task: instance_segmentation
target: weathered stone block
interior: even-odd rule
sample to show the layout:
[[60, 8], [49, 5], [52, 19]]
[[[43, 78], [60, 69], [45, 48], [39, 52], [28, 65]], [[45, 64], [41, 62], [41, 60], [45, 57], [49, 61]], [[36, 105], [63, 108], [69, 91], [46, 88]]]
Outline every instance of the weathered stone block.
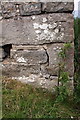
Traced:
[[20, 64], [13, 62], [11, 62], [6, 60], [3, 62], [2, 71], [2, 75], [5, 76], [9, 77], [13, 77], [26, 76], [26, 77], [30, 75], [31, 74], [39, 74], [40, 72], [40, 66], [38, 65], [30, 65], [24, 64]]
[[20, 14], [20, 15], [24, 16], [29, 15], [40, 14], [41, 12], [41, 3], [24, 3], [20, 5], [19, 4]]
[[16, 15], [16, 7], [14, 3], [12, 2], [2, 2], [1, 6], [2, 10], [2, 14], [3, 18], [10, 18]]
[[66, 53], [66, 56], [68, 56], [64, 59], [63, 60], [60, 56], [59, 58], [59, 54], [62, 48], [64, 48], [64, 44], [63, 43], [57, 44], [59, 43], [55, 44], [49, 45], [47, 47], [47, 53], [49, 57], [49, 66], [44, 66], [46, 67], [42, 66], [42, 71], [45, 73], [52, 75], [58, 75], [59, 69], [59, 64], [64, 65], [64, 71], [68, 72], [70, 76], [73, 76], [74, 72], [74, 49], [73, 44], [71, 44], [71, 48], [68, 49]]
[[[52, 1], [57, 2], [75, 2], [72, 0], [27, 0], [27, 2], [54, 2]], [[26, 2], [26, 0], [17, 0], [17, 2]], [[5, 3], [5, 1], [10, 2], [10, 0], [3, 0]], [[11, 0], [14, 2], [16, 2], [16, 0]]]
[[[1, 1], [0, 3], [0, 16], [1, 18], [2, 12], [1, 5]], [[0, 19], [0, 20], [1, 20], [2, 19]]]
[[4, 52], [2, 48], [0, 48], [0, 61], [2, 61], [3, 60]]
[[0, 21], [2, 22], [2, 36], [1, 35], [0, 37], [2, 37], [2, 45], [3, 44], [29, 44], [27, 45], [32, 44], [41, 44], [50, 43], [65, 42], [69, 42], [73, 41], [73, 32], [74, 34], [73, 27], [73, 18], [71, 14], [59, 13], [53, 13], [55, 14], [50, 14], [34, 16], [24, 17], [23, 18], [18, 20], [10, 19], [8, 21], [8, 19]]
[[1, 46], [0, 49], [0, 62], [4, 60], [5, 57], [6, 59], [7, 54]]
[[[14, 46], [11, 52], [12, 56], [12, 58], [13, 58], [17, 61], [15, 62], [21, 63], [32, 64], [30, 65], [37, 64], [43, 64], [47, 62], [47, 56], [46, 51], [42, 48], [44, 47], [40, 47], [36, 46], [38, 47], [34, 46], [15, 46], [17, 47]], [[18, 49], [15, 49], [16, 48]]]
[[58, 12], [56, 13], [60, 12], [58, 13], [63, 12], [68, 12], [68, 13], [73, 11], [74, 7], [73, 9], [73, 2], [45, 2], [47, 3], [43, 3], [42, 6], [42, 11], [47, 12]]

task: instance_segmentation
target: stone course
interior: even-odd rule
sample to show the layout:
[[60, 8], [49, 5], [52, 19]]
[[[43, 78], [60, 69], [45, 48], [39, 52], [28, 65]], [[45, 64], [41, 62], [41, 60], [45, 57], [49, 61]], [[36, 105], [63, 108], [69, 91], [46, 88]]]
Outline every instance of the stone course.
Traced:
[[[65, 17], [65, 13], [52, 13], [54, 14], [39, 15], [37, 16], [23, 17], [22, 18], [18, 20], [10, 19], [10, 20], [8, 19], [4, 20], [3, 18], [2, 23], [2, 28], [4, 32], [2, 32], [2, 36], [3, 40], [2, 39], [2, 44], [27, 44], [25, 45], [29, 44], [33, 45], [34, 44], [36, 45], [50, 43], [57, 43], [61, 42], [64, 43], [69, 42], [73, 42], [73, 28], [72, 30], [73, 25], [73, 21], [72, 17], [73, 18], [71, 14], [66, 14], [66, 16]], [[66, 27], [67, 25], [67, 29]]]
[[47, 3], [43, 3], [42, 5], [42, 9], [43, 13], [44, 11], [48, 13], [54, 12], [58, 13], [59, 11], [59, 13], [63, 12], [67, 13], [65, 12], [69, 13], [72, 12], [74, 8], [73, 7], [73, 3], [72, 2], [68, 3], [70, 2], [55, 2], [57, 3], [53, 2], [45, 2]]
[[[23, 82], [37, 86], [41, 86], [44, 88], [51, 89], [58, 84], [58, 79], [59, 63], [65, 63], [64, 71], [68, 72], [70, 78], [73, 78], [74, 72], [74, 37], [73, 22], [74, 22], [72, 14], [71, 15], [73, 8], [73, 3], [71, 2], [42, 2], [1, 2], [0, 7], [0, 26], [2, 26], [2, 35], [0, 32], [0, 53], [1, 51], [0, 60], [0, 66], [2, 63], [2, 75], [5, 76], [13, 78], [11, 79], [16, 79]], [[67, 56], [65, 60], [59, 58], [59, 54], [66, 43], [71, 43], [71, 48], [67, 51], [66, 56]]]

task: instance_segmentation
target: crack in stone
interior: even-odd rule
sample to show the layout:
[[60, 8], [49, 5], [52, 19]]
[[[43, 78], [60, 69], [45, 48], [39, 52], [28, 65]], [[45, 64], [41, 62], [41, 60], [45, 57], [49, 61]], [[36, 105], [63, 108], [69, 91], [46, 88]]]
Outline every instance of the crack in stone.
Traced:
[[47, 57], [47, 61], [49, 67], [49, 56], [46, 49], [43, 47], [43, 49], [45, 50]]

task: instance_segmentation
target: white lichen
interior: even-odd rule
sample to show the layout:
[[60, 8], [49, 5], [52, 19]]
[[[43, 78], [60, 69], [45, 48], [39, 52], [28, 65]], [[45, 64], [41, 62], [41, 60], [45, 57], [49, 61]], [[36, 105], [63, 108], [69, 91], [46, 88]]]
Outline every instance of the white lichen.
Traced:
[[48, 28], [48, 24], [44, 23], [44, 24], [38, 26], [42, 29], [47, 29]]
[[44, 30], [44, 32], [46, 35], [49, 31], [48, 30]]
[[57, 23], [54, 23], [52, 26], [53, 29], [57, 27]]
[[33, 23], [33, 25], [34, 29], [38, 29], [39, 28], [39, 24], [37, 23]]
[[22, 57], [17, 57], [17, 62], [21, 62], [26, 63], [26, 60]]
[[35, 16], [32, 16], [32, 19], [35, 20]]
[[55, 33], [58, 33], [59, 31], [59, 29], [55, 29]]
[[51, 24], [48, 25], [49, 29], [53, 28]]
[[0, 16], [0, 21], [2, 18], [2, 16]]
[[56, 59], [58, 58], [54, 58], [54, 61], [58, 60]]
[[39, 30], [34, 31], [38, 34], [40, 34], [42, 32]]
[[43, 18], [43, 22], [47, 22], [47, 19], [45, 18]]

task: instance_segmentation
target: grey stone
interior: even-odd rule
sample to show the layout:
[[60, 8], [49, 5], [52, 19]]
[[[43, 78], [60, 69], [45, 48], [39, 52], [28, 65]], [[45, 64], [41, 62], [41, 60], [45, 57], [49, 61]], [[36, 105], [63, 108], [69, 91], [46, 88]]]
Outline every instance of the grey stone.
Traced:
[[15, 79], [24, 83], [26, 83], [34, 86], [38, 88], [41, 87], [44, 89], [44, 88], [49, 90], [50, 91], [54, 92], [55, 91], [54, 87], [57, 86], [58, 82], [58, 77], [53, 76], [55, 77], [54, 78], [51, 82], [50, 80], [43, 77], [40, 77], [40, 75], [31, 74], [27, 77], [23, 76], [15, 77], [12, 78]]
[[0, 18], [2, 14], [1, 3], [0, 1], [0, 3]]
[[1, 21], [2, 23], [2, 31], [3, 31], [1, 36], [0, 36], [2, 39], [2, 44], [21, 44], [25, 45], [26, 43], [26, 45], [35, 44], [35, 45], [40, 44], [50, 43], [65, 42], [69, 42], [73, 41], [73, 32], [74, 34], [73, 25], [73, 18], [71, 14], [59, 13], [53, 13], [55, 14], [50, 14], [34, 16], [24, 17], [23, 18], [18, 20], [10, 19], [3, 20]]
[[56, 13], [60, 12], [58, 13], [64, 12], [68, 12], [68, 13], [73, 11], [74, 7], [73, 2], [45, 2], [47, 3], [43, 3], [42, 6], [42, 11], [47, 12], [58, 12]]
[[41, 3], [31, 3], [27, 2], [29, 3], [24, 3], [20, 5], [19, 6], [20, 11], [20, 15], [24, 16], [29, 15], [40, 14], [41, 12]]
[[63, 46], [63, 43], [59, 43], [61, 44], [56, 44], [48, 45], [47, 48], [47, 52], [49, 56], [49, 65], [46, 69], [48, 70], [49, 74], [53, 75], [57, 75], [58, 74], [58, 70], [59, 66], [58, 64], [60, 60], [59, 61], [59, 56], [58, 55], [60, 51]]
[[[53, 2], [53, 0], [27, 0], [27, 2]], [[75, 2], [72, 0], [54, 0], [54, 2]], [[3, 0], [5, 3], [7, 1], [8, 2], [13, 1], [11, 2], [16, 2], [16, 0]], [[17, 2], [26, 2], [26, 0], [17, 0]], [[2, 0], [0, 0], [1, 2]]]
[[7, 54], [4, 50], [4, 49], [0, 47], [0, 62], [4, 60], [3, 59], [7, 56]]
[[47, 52], [49, 56], [49, 66], [46, 67], [47, 71], [50, 75], [58, 75], [59, 69], [59, 64], [64, 64], [64, 71], [68, 72], [70, 76], [73, 76], [74, 72], [74, 47], [73, 46], [75, 45], [71, 44], [72, 47], [67, 50], [66, 55], [67, 57], [64, 59], [60, 58], [59, 55], [59, 54], [61, 50], [61, 48], [64, 48], [64, 44], [60, 43], [61, 44], [56, 44], [48, 45]]
[[30, 75], [31, 74], [39, 74], [40, 72], [40, 66], [38, 65], [34, 65], [20, 64], [16, 63], [11, 61], [11, 62], [6, 60], [3, 62], [2, 71], [2, 75], [5, 76], [9, 77], [13, 77], [26, 76], [26, 77]]
[[74, 76], [74, 45], [73, 42], [71, 48], [68, 48], [67, 52], [66, 53], [66, 59], [64, 61], [65, 64], [64, 71], [67, 71], [68, 72], [70, 76]]
[[11, 18], [16, 15], [16, 7], [13, 2], [2, 2], [1, 6], [2, 10], [2, 14], [3, 18], [7, 18], [5, 19], [10, 18]]
[[2, 48], [0, 48], [0, 63], [3, 59], [2, 58], [2, 54], [4, 57], [4, 52]]
[[[16, 60], [16, 62], [20, 63], [24, 63], [32, 65], [35, 64], [43, 64], [47, 62], [47, 56], [46, 52], [43, 47], [33, 46], [21, 46], [23, 47], [19, 46], [16, 46], [15, 48], [14, 46], [11, 52], [12, 56], [12, 58]], [[15, 49], [16, 47], [17, 49], [18, 50]]]

